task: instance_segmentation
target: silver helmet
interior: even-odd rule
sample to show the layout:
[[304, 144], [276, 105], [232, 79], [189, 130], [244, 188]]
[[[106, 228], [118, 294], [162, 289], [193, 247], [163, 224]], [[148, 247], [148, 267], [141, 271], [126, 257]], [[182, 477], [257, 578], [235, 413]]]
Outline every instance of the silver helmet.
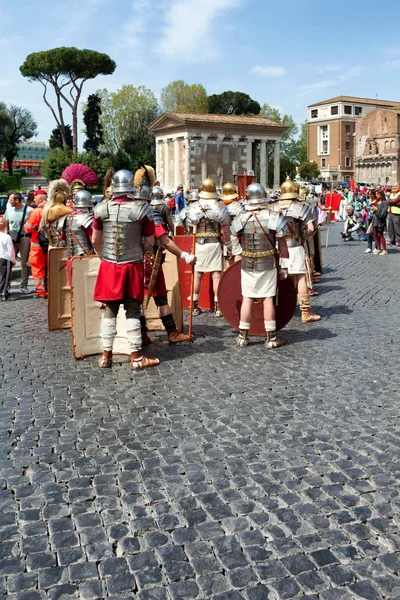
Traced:
[[133, 181], [133, 174], [127, 170], [123, 169], [118, 171], [114, 175], [114, 184], [113, 191], [114, 195], [120, 195], [124, 193], [134, 192]]
[[73, 199], [73, 206], [76, 208], [91, 208], [93, 207], [92, 196], [87, 190], [79, 190], [75, 195]]
[[188, 201], [190, 202], [194, 202], [198, 200], [199, 198], [199, 191], [197, 190], [192, 190], [189, 196]]
[[164, 194], [162, 189], [160, 187], [156, 186], [157, 187], [153, 187], [151, 195], [151, 200], [150, 204], [154, 206], [164, 204], [163, 197], [164, 199]]
[[246, 192], [246, 206], [255, 207], [261, 205], [266, 205], [267, 203], [266, 193], [263, 185], [259, 183], [252, 183], [247, 187]]
[[134, 189], [134, 194], [133, 196], [135, 200], [145, 200], [149, 202], [150, 202], [151, 194], [151, 187], [146, 184], [144, 184]]

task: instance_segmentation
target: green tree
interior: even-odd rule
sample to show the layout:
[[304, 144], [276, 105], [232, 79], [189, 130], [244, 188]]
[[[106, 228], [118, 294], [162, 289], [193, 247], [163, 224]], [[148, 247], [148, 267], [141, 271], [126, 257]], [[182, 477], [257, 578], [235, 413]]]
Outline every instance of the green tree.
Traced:
[[299, 165], [299, 173], [300, 177], [304, 180], [312, 180], [318, 178], [320, 174], [320, 170], [318, 164], [313, 161], [306, 161]]
[[[298, 138], [298, 127], [292, 116], [285, 114], [281, 114], [277, 108], [272, 107], [265, 103], [261, 108], [260, 115], [280, 124], [287, 126], [288, 130], [282, 135], [281, 142], [280, 181], [283, 181], [287, 174], [293, 179], [296, 174], [296, 168], [301, 162], [300, 142]], [[272, 145], [268, 151], [268, 167], [269, 179], [268, 183], [271, 188], [273, 184], [273, 165], [274, 159], [273, 155], [274, 151]]]
[[[64, 149], [68, 148], [66, 138], [63, 111], [63, 101], [72, 110], [73, 144], [73, 151], [77, 153], [78, 143], [78, 107], [82, 92], [83, 86], [85, 82], [98, 76], [112, 74], [116, 68], [116, 64], [108, 55], [91, 50], [81, 50], [74, 47], [61, 47], [28, 55], [20, 69], [22, 75], [32, 81], [39, 81], [43, 86], [44, 90], [43, 97], [44, 101], [51, 111], [60, 130]], [[51, 105], [47, 97], [47, 89], [49, 85], [53, 88], [56, 98], [56, 109]]]
[[13, 105], [7, 106], [1, 103], [0, 108], [2, 126], [0, 129], [0, 146], [7, 162], [9, 175], [13, 175], [13, 161], [18, 153], [18, 147], [21, 142], [28, 140], [37, 134], [37, 125], [31, 113], [28, 109], [23, 108]]
[[103, 130], [100, 118], [101, 118], [101, 97], [97, 94], [91, 94], [88, 98], [87, 103], [83, 112], [84, 116], [85, 131], [87, 138], [83, 145], [84, 149], [95, 154], [99, 154], [100, 147], [103, 143]]
[[45, 178], [49, 181], [59, 179], [63, 170], [69, 165], [74, 162], [75, 162], [73, 152], [69, 149], [64, 149], [58, 148], [51, 151], [48, 156], [43, 166], [42, 172]]
[[[51, 136], [49, 139], [49, 145], [51, 149], [63, 148], [63, 142], [61, 132], [59, 127], [52, 130]], [[67, 124], [65, 126], [65, 133], [67, 144], [67, 149], [72, 150], [73, 143], [71, 126]]]
[[308, 130], [307, 121], [304, 121], [301, 125], [300, 135], [299, 140], [299, 159], [300, 163], [307, 161], [308, 149]]
[[195, 113], [208, 113], [208, 102], [207, 93], [203, 85], [199, 84], [188, 84], [182, 80], [178, 80], [172, 82], [161, 91], [161, 103], [164, 111]]
[[136, 168], [139, 160], [149, 164], [155, 164], [155, 151], [154, 136], [148, 132], [148, 125], [157, 117], [159, 110], [156, 98], [152, 91], [142, 86], [125, 85], [115, 93], [109, 92], [105, 89], [97, 91], [101, 99], [101, 122], [104, 133], [104, 148], [109, 154], [126, 153], [129, 157], [132, 168]]
[[208, 112], [214, 114], [250, 115], [259, 115], [261, 107], [259, 103], [251, 98], [248, 94], [241, 92], [226, 91], [220, 94], [215, 94], [208, 97]]

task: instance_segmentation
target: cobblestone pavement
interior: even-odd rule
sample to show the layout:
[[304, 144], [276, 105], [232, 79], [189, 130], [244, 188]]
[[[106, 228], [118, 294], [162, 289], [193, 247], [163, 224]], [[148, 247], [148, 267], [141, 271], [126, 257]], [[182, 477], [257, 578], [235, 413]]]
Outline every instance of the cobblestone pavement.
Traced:
[[310, 599], [383, 598], [400, 599], [399, 398], [399, 321], [398, 312], [400, 251], [391, 250], [386, 257], [364, 255], [365, 243], [343, 243], [338, 236], [339, 225], [333, 224], [320, 297], [313, 302], [324, 318], [315, 325], [302, 325], [298, 314], [283, 332], [285, 347], [268, 352], [260, 339], [246, 349], [236, 348], [233, 333], [224, 321], [203, 313], [195, 322], [196, 343], [170, 347], [163, 336], [152, 347], [162, 362], [158, 368], [131, 375], [125, 358], [109, 371], [98, 370], [95, 357], [75, 362], [71, 356], [69, 332], [47, 332], [45, 302], [32, 298], [0, 305], [1, 385], [0, 593], [11, 600], [94, 598], [154, 600], [205, 599], [225, 600]]

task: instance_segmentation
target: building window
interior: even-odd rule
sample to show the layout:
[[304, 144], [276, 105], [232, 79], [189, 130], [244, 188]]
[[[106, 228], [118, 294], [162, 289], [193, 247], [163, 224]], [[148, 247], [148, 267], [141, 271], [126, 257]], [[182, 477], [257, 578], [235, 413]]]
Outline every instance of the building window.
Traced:
[[331, 109], [331, 115], [337, 115], [338, 113], [338, 106], [336, 105], [337, 106], [332, 106]]
[[345, 105], [344, 108], [344, 114], [351, 115], [352, 113], [352, 106], [350, 105]]
[[362, 114], [362, 107], [357, 107], [357, 105], [354, 109], [354, 113], [357, 117], [358, 116]]
[[311, 118], [318, 118], [318, 109], [312, 109], [311, 112]]
[[329, 154], [329, 127], [330, 126], [327, 125], [319, 127], [318, 146], [318, 154]]
[[345, 166], [347, 167], [351, 167], [351, 159], [350, 157], [346, 157], [345, 160]]
[[333, 175], [332, 177], [333, 181], [337, 181], [338, 177], [337, 175]]
[[349, 135], [350, 135], [351, 131], [351, 126], [349, 125], [345, 125], [345, 133]]
[[351, 142], [347, 141], [345, 143], [345, 148], [346, 150], [350, 150], [350, 143]]
[[321, 160], [321, 167], [326, 167], [326, 159], [324, 158], [322, 159]]

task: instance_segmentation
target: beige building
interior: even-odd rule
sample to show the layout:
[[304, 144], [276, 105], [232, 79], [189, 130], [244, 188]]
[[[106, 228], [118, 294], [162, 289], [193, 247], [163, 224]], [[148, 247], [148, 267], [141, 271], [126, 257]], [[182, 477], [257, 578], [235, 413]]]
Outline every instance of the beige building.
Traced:
[[356, 123], [355, 134], [355, 177], [357, 181], [367, 183], [378, 183], [392, 185], [400, 181], [400, 155], [399, 150], [400, 128], [400, 106], [399, 109], [376, 109]]
[[355, 175], [355, 151], [356, 127], [358, 122], [377, 109], [392, 108], [400, 109], [400, 103], [376, 99], [361, 98], [346, 96], [339, 96], [308, 106], [307, 122], [308, 140], [308, 160], [316, 162], [320, 168], [322, 181], [345, 181], [355, 178], [359, 180]]
[[164, 191], [175, 190], [178, 185], [198, 187], [203, 179], [211, 176], [219, 187], [228, 181], [235, 182], [237, 174], [248, 174], [250, 170], [260, 174], [260, 182], [267, 187], [268, 179], [268, 145], [272, 144], [274, 148], [273, 180], [275, 189], [280, 185], [280, 148], [281, 136], [288, 128], [265, 118], [225, 115], [203, 114], [193, 114], [166, 112], [151, 123], [148, 130], [155, 134], [156, 146], [156, 172]]

